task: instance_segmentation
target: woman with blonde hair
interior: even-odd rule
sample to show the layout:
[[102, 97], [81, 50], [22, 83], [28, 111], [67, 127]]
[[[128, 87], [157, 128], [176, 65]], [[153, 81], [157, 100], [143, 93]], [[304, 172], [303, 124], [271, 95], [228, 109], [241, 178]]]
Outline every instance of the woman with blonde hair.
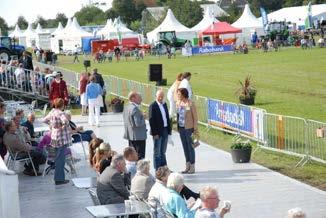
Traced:
[[97, 147], [99, 147], [102, 142], [104, 142], [104, 140], [100, 138], [94, 138], [96, 139], [92, 139], [89, 144], [89, 162], [91, 166], [92, 167], [94, 168], [95, 166], [93, 160], [95, 155], [95, 151]]
[[95, 170], [101, 174], [107, 166], [110, 166], [113, 155], [115, 152], [112, 151], [109, 143], [102, 142], [99, 147], [96, 148], [94, 157], [93, 158], [93, 164], [95, 168]]

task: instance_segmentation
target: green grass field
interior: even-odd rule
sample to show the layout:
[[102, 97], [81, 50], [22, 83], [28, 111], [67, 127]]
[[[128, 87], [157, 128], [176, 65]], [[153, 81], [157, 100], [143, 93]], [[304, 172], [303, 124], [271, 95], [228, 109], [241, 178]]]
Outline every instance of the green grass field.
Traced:
[[[144, 60], [136, 62], [132, 57], [127, 62], [123, 60], [119, 63], [92, 63], [92, 68], [98, 68], [101, 73], [143, 82], [147, 82], [147, 75], [148, 65], [152, 63], [162, 63], [164, 72], [163, 77], [168, 79], [168, 85], [172, 84], [177, 73], [186, 71], [190, 71], [193, 75], [191, 81], [193, 89], [195, 94], [219, 99], [232, 102], [239, 102], [235, 94], [239, 86], [239, 80], [243, 80], [248, 74], [252, 76], [254, 84], [258, 91], [256, 101], [256, 107], [263, 108], [272, 113], [295, 116], [326, 122], [326, 66], [325, 62], [326, 56], [326, 49], [315, 48], [311, 50], [302, 50], [298, 48], [287, 48], [277, 52], [262, 53], [259, 51], [251, 51], [248, 55], [236, 54], [224, 54], [196, 56], [188, 58], [179, 56], [175, 59], [168, 59], [165, 56], [160, 58], [156, 57], [146, 56]], [[72, 64], [73, 57], [59, 56], [59, 66], [80, 72], [84, 70], [82, 64]], [[82, 56], [80, 59], [82, 63], [83, 59]]]

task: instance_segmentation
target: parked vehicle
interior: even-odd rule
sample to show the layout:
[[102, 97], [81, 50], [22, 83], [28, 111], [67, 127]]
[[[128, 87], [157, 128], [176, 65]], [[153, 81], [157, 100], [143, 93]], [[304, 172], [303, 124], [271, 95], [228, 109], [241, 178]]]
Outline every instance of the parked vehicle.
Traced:
[[5, 36], [1, 36], [0, 39], [0, 60], [3, 60], [8, 61], [12, 58], [16, 56], [17, 60], [18, 59], [23, 55], [21, 54], [25, 51], [25, 47], [24, 46], [15, 44], [14, 38], [13, 40], [12, 38]]

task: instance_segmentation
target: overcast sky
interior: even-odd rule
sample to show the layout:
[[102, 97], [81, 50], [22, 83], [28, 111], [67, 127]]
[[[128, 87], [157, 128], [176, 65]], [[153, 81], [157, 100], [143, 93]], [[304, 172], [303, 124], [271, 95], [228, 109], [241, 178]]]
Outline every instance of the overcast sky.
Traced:
[[[90, 0], [0, 0], [0, 16], [5, 19], [9, 26], [14, 25], [20, 15], [24, 16], [28, 22], [34, 22], [39, 14], [46, 19], [55, 18], [56, 14], [60, 12], [60, 13], [64, 13], [67, 17], [72, 17], [75, 12], [79, 10], [82, 6], [82, 4], [87, 4]], [[101, 0], [104, 1], [110, 2], [110, 0]]]

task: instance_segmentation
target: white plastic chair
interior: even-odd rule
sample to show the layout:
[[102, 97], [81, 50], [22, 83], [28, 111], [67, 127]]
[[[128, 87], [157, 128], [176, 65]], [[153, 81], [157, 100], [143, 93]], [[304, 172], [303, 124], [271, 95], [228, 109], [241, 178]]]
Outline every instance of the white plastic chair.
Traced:
[[[33, 161], [31, 157], [30, 152], [13, 152], [9, 146], [7, 146], [7, 149], [9, 153], [9, 156], [7, 160], [7, 165], [8, 169], [12, 166], [13, 171], [15, 171], [15, 168], [16, 162], [25, 162], [27, 165], [29, 161], [32, 165], [33, 170], [35, 174], [35, 176], [37, 176], [37, 172], [34, 165]], [[27, 154], [27, 157], [19, 157], [18, 154]]]

